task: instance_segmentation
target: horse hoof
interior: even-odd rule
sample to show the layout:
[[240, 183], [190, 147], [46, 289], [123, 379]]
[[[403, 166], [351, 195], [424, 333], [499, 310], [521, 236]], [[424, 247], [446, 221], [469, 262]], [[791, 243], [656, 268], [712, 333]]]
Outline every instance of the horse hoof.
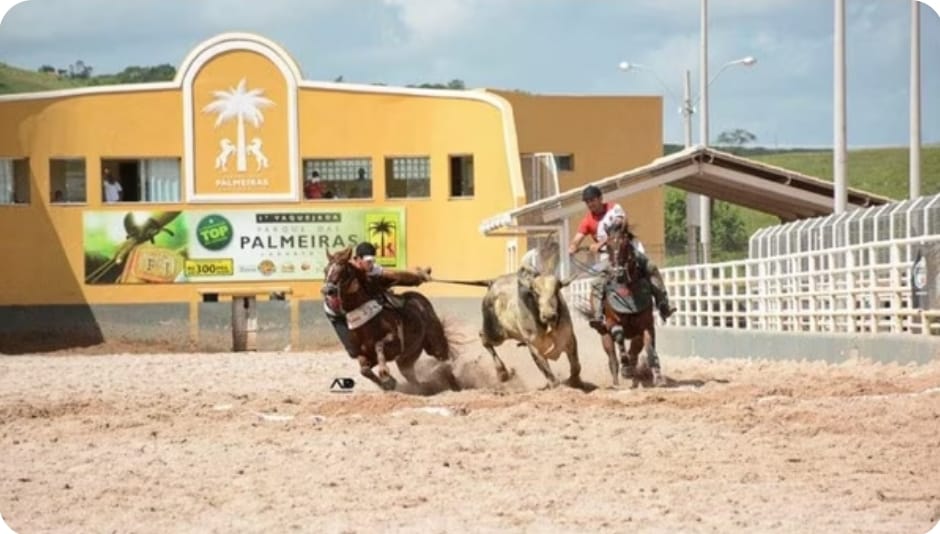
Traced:
[[576, 377], [577, 378], [570, 378], [564, 382], [569, 387], [577, 389], [584, 389], [584, 384], [580, 378]]
[[506, 382], [515, 377], [516, 372], [514, 368], [512, 369], [506, 370], [498, 372], [498, 377], [501, 382]]
[[390, 375], [381, 381], [380, 386], [382, 390], [387, 391], [391, 391], [395, 390], [397, 386], [397, 382], [395, 378]]
[[634, 378], [635, 374], [635, 369], [629, 366], [621, 367], [621, 377], [625, 379], [629, 379]]

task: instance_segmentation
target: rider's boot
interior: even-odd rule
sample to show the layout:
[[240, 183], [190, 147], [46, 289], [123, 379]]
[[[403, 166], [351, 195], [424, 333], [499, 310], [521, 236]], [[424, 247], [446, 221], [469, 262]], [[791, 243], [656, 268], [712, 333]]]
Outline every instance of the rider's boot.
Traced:
[[665, 285], [659, 273], [658, 269], [654, 269], [649, 278], [651, 283], [653, 295], [657, 303], [657, 307], [659, 311], [663, 321], [665, 321], [676, 312], [676, 308], [672, 306], [668, 299], [668, 295], [666, 291]]

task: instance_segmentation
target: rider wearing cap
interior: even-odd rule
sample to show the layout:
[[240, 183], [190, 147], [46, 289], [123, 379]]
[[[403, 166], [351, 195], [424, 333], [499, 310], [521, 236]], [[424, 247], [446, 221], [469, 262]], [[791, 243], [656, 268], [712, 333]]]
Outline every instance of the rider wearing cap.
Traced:
[[[430, 281], [430, 269], [417, 269], [413, 272], [384, 268], [375, 262], [376, 248], [371, 242], [361, 242], [356, 247], [350, 263], [367, 273], [371, 280], [375, 282], [384, 289], [383, 293], [384, 303], [395, 309], [402, 307], [401, 299], [387, 291], [393, 286], [418, 286], [425, 282]], [[358, 357], [358, 349], [352, 346], [349, 337], [349, 328], [338, 297], [326, 297], [324, 301], [324, 310], [336, 333], [351, 357]]]
[[[569, 249], [569, 255], [575, 254], [584, 237], [591, 236], [596, 242], [590, 246], [590, 251], [599, 253], [599, 262], [597, 270], [602, 271], [609, 262], [609, 255], [606, 246], [608, 229], [626, 222], [626, 213], [618, 203], [604, 202], [602, 192], [597, 186], [589, 185], [582, 191], [582, 198], [589, 211], [582, 220], [575, 235], [572, 239]], [[674, 313], [675, 309], [669, 304], [666, 289], [657, 267], [646, 257], [644, 247], [635, 237], [633, 243], [642, 264], [647, 266], [645, 274], [651, 282], [653, 295], [656, 300], [661, 317], [665, 320]], [[596, 328], [604, 323], [603, 305], [606, 289], [606, 278], [598, 275], [592, 282], [591, 305], [595, 316], [589, 323]]]

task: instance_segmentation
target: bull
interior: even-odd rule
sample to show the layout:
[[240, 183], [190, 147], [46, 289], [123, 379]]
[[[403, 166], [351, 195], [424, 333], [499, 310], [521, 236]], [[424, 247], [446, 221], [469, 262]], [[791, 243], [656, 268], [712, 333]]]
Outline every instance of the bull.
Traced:
[[547, 360], [557, 360], [563, 351], [567, 356], [570, 366], [570, 376], [566, 384], [575, 387], [582, 387], [580, 376], [581, 370], [572, 320], [561, 290], [574, 279], [562, 281], [552, 274], [542, 274], [528, 266], [524, 266], [515, 273], [510, 273], [492, 280], [482, 303], [483, 325], [479, 335], [484, 346], [492, 356], [500, 381], [508, 381], [511, 375], [494, 349], [508, 339], [516, 340], [520, 346], [526, 346], [537, 366], [549, 382], [549, 387], [555, 387], [560, 383], [552, 372]]

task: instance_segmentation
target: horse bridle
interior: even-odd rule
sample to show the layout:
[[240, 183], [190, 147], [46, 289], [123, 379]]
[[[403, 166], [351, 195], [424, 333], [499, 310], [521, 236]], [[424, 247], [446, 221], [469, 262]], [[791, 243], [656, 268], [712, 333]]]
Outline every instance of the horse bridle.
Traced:
[[610, 247], [610, 253], [612, 257], [611, 265], [616, 277], [620, 278], [620, 281], [626, 285], [630, 285], [634, 280], [627, 265], [628, 261], [628, 257], [632, 256], [632, 259], [635, 264], [636, 258], [635, 254], [631, 255], [628, 254], [628, 247], [632, 247], [631, 236], [625, 224], [618, 231], [616, 236], [617, 247]]
[[[328, 265], [325, 280], [320, 292], [324, 295], [330, 297], [341, 297], [341, 288], [348, 284], [353, 279], [359, 279], [355, 267], [350, 265], [349, 260], [341, 262], [331, 261]], [[334, 274], [338, 269], [339, 273]]]

